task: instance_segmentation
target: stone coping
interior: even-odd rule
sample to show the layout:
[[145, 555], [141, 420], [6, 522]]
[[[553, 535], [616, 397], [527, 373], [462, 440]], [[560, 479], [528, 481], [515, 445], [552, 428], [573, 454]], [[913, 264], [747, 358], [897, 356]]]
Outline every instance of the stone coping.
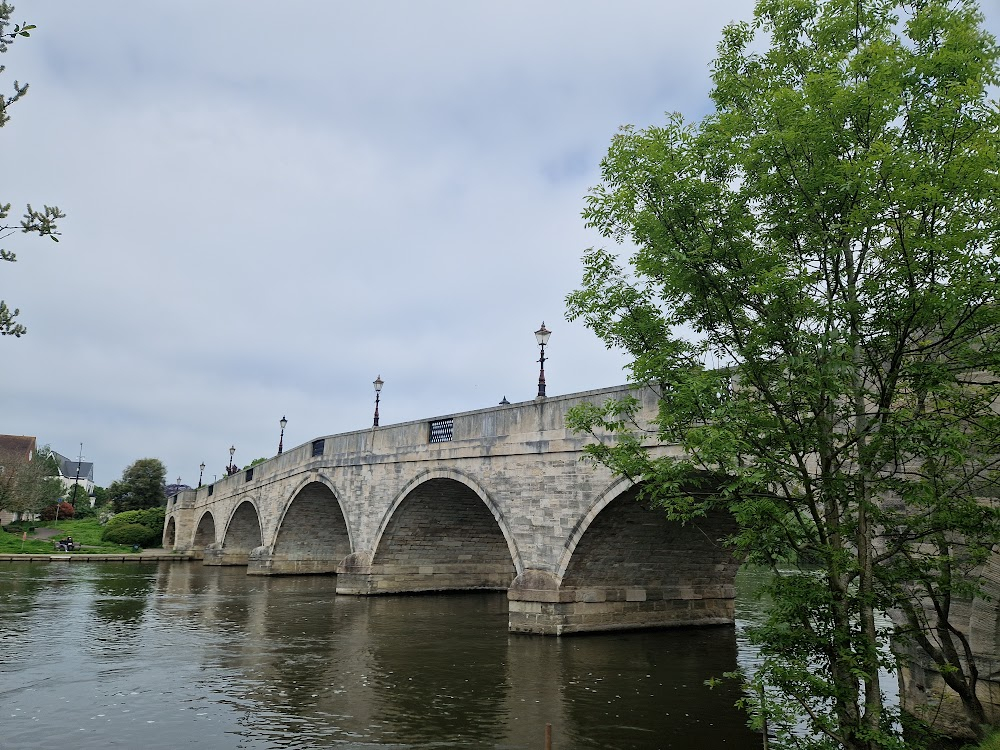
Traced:
[[140, 562], [191, 561], [196, 559], [193, 554], [185, 553], [124, 553], [102, 554], [78, 553], [74, 554], [60, 553], [56, 554], [46, 553], [34, 553], [0, 554], [0, 562], [14, 562], [18, 561], [31, 562]]

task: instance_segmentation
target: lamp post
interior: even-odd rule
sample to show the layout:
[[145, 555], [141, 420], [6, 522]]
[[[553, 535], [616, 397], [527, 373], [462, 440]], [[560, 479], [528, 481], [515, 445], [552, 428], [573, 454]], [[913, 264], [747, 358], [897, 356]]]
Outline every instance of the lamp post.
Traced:
[[552, 332], [547, 330], [543, 321], [539, 330], [535, 332], [536, 340], [540, 347], [540, 371], [538, 383], [538, 391], [537, 398], [546, 398], [546, 389], [544, 369], [545, 355], [545, 347]]
[[231, 446], [229, 450], [230, 456], [230, 460], [229, 464], [227, 468], [227, 474], [232, 475], [235, 470], [233, 463], [233, 457], [235, 453], [235, 447]]
[[374, 389], [376, 394], [373, 427], [379, 426], [379, 406], [380, 392], [384, 384], [384, 382], [379, 375], [373, 383]]
[[287, 420], [285, 416], [283, 416], [279, 423], [281, 429], [281, 433], [279, 439], [279, 444], [277, 453], [280, 457], [283, 451], [283, 435], [285, 428], [287, 425]]
[[199, 489], [202, 485], [202, 482], [204, 470], [206, 467], [206, 463], [202, 462], [199, 467], [199, 476], [198, 485]]

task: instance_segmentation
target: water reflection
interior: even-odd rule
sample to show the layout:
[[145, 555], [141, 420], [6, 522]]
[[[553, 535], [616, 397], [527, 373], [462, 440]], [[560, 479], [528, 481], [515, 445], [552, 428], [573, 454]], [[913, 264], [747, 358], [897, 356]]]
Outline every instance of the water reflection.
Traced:
[[148, 604], [153, 582], [147, 574], [148, 566], [135, 563], [119, 563], [115, 567], [105, 566], [96, 566], [94, 576], [94, 591], [93, 606], [96, 616], [117, 636], [128, 638], [133, 630], [132, 625], [141, 618]]
[[504, 734], [504, 718], [509, 710], [508, 642], [506, 597], [502, 595], [463, 594], [455, 596], [436, 595], [384, 598], [372, 601], [372, 615], [367, 638], [372, 654], [373, 679], [376, 683], [385, 730], [409, 743], [426, 743], [446, 737], [469, 746], [489, 746], [489, 741]]
[[[0, 564], [0, 635], [20, 626], [27, 643], [44, 637], [54, 610], [80, 626], [68, 629], [58, 644], [57, 670], [38, 663], [4, 663], [5, 738], [19, 748], [49, 748], [67, 739], [76, 749], [104, 748], [111, 742], [154, 750], [185, 745], [225, 748], [472, 748], [539, 749], [547, 722], [553, 724], [554, 748], [753, 748], [761, 746], [734, 707], [735, 685], [705, 688], [704, 680], [735, 668], [742, 659], [733, 627], [550, 638], [509, 635], [505, 595], [493, 593], [373, 598], [336, 597], [333, 577], [280, 578], [246, 577], [244, 570], [179, 563], [154, 566], [74, 563], [71, 572], [54, 565]], [[69, 673], [76, 682], [70, 691], [58, 675]]]

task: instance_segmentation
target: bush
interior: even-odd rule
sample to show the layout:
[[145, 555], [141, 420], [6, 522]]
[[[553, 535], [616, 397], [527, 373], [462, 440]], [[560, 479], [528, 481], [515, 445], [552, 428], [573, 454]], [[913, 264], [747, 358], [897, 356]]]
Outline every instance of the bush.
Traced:
[[161, 536], [160, 531], [154, 531], [144, 525], [133, 523], [124, 523], [106, 527], [102, 535], [103, 540], [123, 545], [158, 546]]
[[129, 524], [139, 524], [155, 530], [160, 533], [163, 527], [165, 518], [165, 508], [151, 508], [153, 509], [124, 511], [115, 515], [108, 520], [107, 526], [111, 527]]
[[138, 524], [143, 525], [142, 522], [143, 511], [136, 510], [118, 513], [109, 518], [106, 525], [109, 527], [119, 526], [129, 524]]
[[77, 519], [90, 518], [95, 518], [97, 515], [97, 510], [89, 505], [89, 498], [84, 498], [75, 508], [75, 513], [74, 517]]
[[103, 540], [124, 545], [161, 546], [165, 515], [165, 508], [150, 508], [152, 509], [124, 511], [115, 515], [108, 520], [102, 535]]
[[40, 519], [47, 521], [57, 520], [57, 506], [58, 508], [58, 519], [68, 519], [73, 518], [75, 512], [73, 506], [66, 502], [60, 502], [46, 507], [40, 512]]

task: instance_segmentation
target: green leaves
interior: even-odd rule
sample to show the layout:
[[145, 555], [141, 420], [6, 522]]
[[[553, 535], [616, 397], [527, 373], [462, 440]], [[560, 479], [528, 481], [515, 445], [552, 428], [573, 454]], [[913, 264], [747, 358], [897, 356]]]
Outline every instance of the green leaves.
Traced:
[[[45, 205], [40, 212], [28, 204], [19, 228], [22, 233], [40, 235], [58, 243], [57, 221], [65, 216], [58, 207]], [[28, 37], [36, 27], [30, 24], [17, 24], [10, 28], [10, 21], [14, 8], [5, 2], [0, 2], [0, 53], [6, 52], [9, 44], [19, 37]], [[0, 301], [0, 335], [19, 337], [25, 334], [27, 329], [13, 319], [20, 313], [19, 309], [10, 309], [5, 302]], [[6, 97], [0, 96], [0, 128], [10, 120], [7, 109], [27, 93], [28, 84], [22, 85], [15, 81], [13, 94]], [[0, 241], [8, 238], [17, 228], [2, 222], [10, 215], [11, 203], [0, 203]], [[0, 261], [15, 262], [16, 257], [15, 253], [0, 247]], [[6, 70], [0, 65], [0, 74]]]
[[[681, 522], [723, 505], [740, 523], [732, 544], [752, 562], [817, 565], [811, 572], [783, 577], [773, 592], [776, 620], [760, 638], [766, 649], [762, 677], [802, 713], [817, 737], [851, 749], [898, 745], [876, 681], [887, 635], [874, 626], [876, 610], [898, 611], [900, 627], [929, 655], [976, 725], [984, 718], [969, 635], [950, 613], [983, 591], [978, 576], [999, 536], [1000, 402], [1000, 110], [988, 94], [1000, 81], [1000, 52], [971, 0], [759, 0], [753, 21], [726, 27], [713, 70], [715, 112], [696, 124], [674, 114], [661, 126], [620, 129], [601, 165], [601, 182], [588, 195], [584, 219], [608, 239], [635, 245], [626, 261], [607, 249], [590, 249], [585, 256], [583, 285], [567, 297], [568, 318], [584, 320], [608, 345], [629, 352], [631, 378], [658, 393], [660, 411], [650, 424], [636, 424], [636, 412], [627, 402], [578, 409], [571, 425], [598, 438], [588, 455], [644, 485], [643, 497]], [[653, 459], [647, 450], [653, 442], [677, 446], [676, 454]]]

